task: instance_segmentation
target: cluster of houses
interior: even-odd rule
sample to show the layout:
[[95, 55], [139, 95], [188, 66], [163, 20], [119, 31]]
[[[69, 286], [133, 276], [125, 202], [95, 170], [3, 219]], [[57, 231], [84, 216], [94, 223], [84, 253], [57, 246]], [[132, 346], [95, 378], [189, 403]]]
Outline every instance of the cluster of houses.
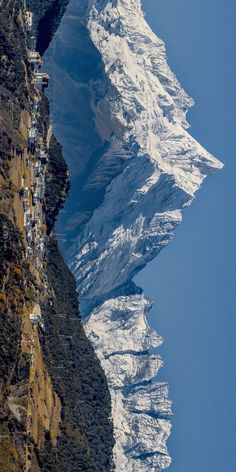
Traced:
[[26, 30], [28, 33], [28, 45], [29, 49], [28, 54], [29, 61], [32, 66], [34, 72], [34, 76], [33, 80], [35, 87], [42, 91], [48, 86], [49, 82], [49, 78], [48, 74], [38, 71], [41, 67], [43, 62], [39, 52], [35, 51], [35, 37], [32, 33], [33, 27], [33, 13], [29, 11], [25, 10], [25, 22]]
[[[36, 268], [41, 269], [45, 252], [44, 245], [44, 231], [42, 219], [42, 203], [45, 191], [45, 176], [47, 160], [47, 154], [41, 137], [38, 132], [37, 121], [38, 123], [39, 101], [39, 97], [36, 92], [31, 103], [32, 108], [31, 115], [31, 124], [28, 133], [28, 149], [26, 165], [29, 169], [31, 186], [29, 187], [25, 186], [25, 179], [22, 178], [23, 201], [24, 219], [24, 228], [26, 236], [27, 246], [27, 256], [35, 255]], [[39, 71], [42, 65], [42, 60], [39, 52], [35, 51], [35, 37], [33, 33], [33, 13], [27, 10], [25, 0], [24, 1], [24, 14], [26, 30], [28, 34], [28, 58], [33, 70], [33, 82], [36, 88], [42, 91], [48, 86], [49, 80], [49, 76]]]
[[[27, 244], [27, 257], [34, 257], [35, 266], [38, 270], [43, 268], [43, 262], [45, 255], [45, 232], [46, 228], [42, 221], [43, 213], [42, 208], [45, 191], [45, 184], [46, 168], [48, 159], [47, 150], [38, 129], [38, 121], [40, 100], [40, 96], [36, 90], [31, 103], [31, 123], [28, 132], [28, 145], [26, 163], [30, 179], [30, 185], [26, 187], [26, 177], [22, 175], [22, 191], [24, 218], [24, 227]], [[27, 10], [26, 1], [24, 0], [24, 14], [26, 30], [28, 35], [28, 58], [33, 70], [33, 82], [35, 87], [39, 90], [43, 92], [49, 83], [49, 78], [48, 74], [40, 72], [42, 61], [40, 53], [36, 51], [36, 43], [33, 31], [33, 13]], [[38, 296], [36, 297], [34, 307], [30, 316], [30, 320], [35, 330], [38, 325], [44, 328]], [[31, 367], [34, 363], [34, 352], [35, 346], [33, 341], [31, 353]], [[44, 285], [48, 293], [49, 292], [47, 276], [44, 273]]]
[[46, 166], [48, 158], [41, 136], [39, 136], [37, 128], [37, 118], [39, 102], [39, 98], [36, 94], [33, 98], [32, 105], [31, 126], [28, 135], [28, 152], [26, 165], [29, 169], [31, 185], [30, 188], [24, 185], [24, 178], [23, 181], [23, 199], [24, 221], [24, 229], [26, 234], [27, 246], [27, 255], [30, 256], [33, 252], [36, 256], [36, 267], [38, 268], [42, 267], [42, 260], [44, 257], [44, 234], [42, 218], [42, 203], [45, 191], [45, 180]]
[[31, 315], [30, 313], [30, 318], [32, 325], [37, 326], [40, 324], [41, 325], [43, 325], [42, 319], [41, 308], [39, 304], [39, 303], [38, 299], [35, 300], [35, 304], [34, 306]]
[[32, 31], [33, 25], [33, 13], [29, 11], [25, 11], [25, 19], [26, 31], [28, 32]]

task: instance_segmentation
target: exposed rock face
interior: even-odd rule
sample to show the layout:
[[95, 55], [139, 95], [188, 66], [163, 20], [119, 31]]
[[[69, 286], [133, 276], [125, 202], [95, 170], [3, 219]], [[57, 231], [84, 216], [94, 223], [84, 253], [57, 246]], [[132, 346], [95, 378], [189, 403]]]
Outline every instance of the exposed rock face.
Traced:
[[136, 273], [160, 252], [171, 240], [175, 226], [181, 222], [182, 208], [190, 204], [205, 177], [223, 166], [187, 133], [186, 111], [194, 103], [185, 93], [168, 66], [163, 42], [155, 36], [145, 21], [139, 0], [110, 0], [80, 1], [72, 0], [48, 56], [48, 63], [54, 63], [54, 122], [57, 134], [64, 147], [72, 171], [72, 189], [67, 211], [60, 220], [68, 237], [64, 250], [76, 279], [85, 329], [95, 348], [105, 370], [112, 396], [116, 443], [114, 451], [117, 472], [161, 471], [171, 463], [166, 444], [170, 431], [171, 402], [168, 398], [168, 385], [153, 380], [162, 364], [162, 360], [152, 349], [159, 346], [163, 340], [148, 326], [146, 316], [152, 304], [132, 281]]

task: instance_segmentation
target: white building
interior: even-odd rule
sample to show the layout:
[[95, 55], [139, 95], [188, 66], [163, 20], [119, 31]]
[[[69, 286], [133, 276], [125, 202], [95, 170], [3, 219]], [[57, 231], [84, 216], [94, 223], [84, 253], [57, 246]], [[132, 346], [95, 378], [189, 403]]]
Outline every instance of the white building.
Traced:
[[33, 13], [29, 11], [26, 11], [25, 14], [25, 19], [26, 31], [28, 31], [28, 32], [32, 30], [33, 22]]
[[36, 72], [35, 75], [34, 80], [34, 84], [38, 89], [43, 91], [45, 87], [46, 88], [47, 88], [49, 84], [49, 78], [48, 74], [44, 73], [42, 73]]
[[46, 151], [41, 151], [40, 154], [39, 158], [41, 162], [42, 165], [45, 165], [47, 163], [48, 157], [46, 153], [44, 152]]
[[39, 304], [37, 303], [36, 303], [33, 309], [33, 311], [30, 315], [30, 319], [32, 324], [34, 325], [38, 325], [41, 321], [41, 309]]
[[34, 209], [33, 207], [33, 213], [32, 217], [34, 221], [37, 221], [39, 217], [40, 213], [39, 208], [38, 210], [37, 205]]
[[29, 129], [28, 140], [28, 148], [30, 152], [34, 153], [35, 150], [36, 140], [38, 132], [36, 127], [33, 127]]
[[28, 209], [29, 207], [28, 201], [28, 198], [24, 198], [23, 203], [23, 209], [25, 213]]
[[28, 211], [24, 212], [24, 226], [27, 226], [27, 228], [30, 223], [31, 218], [31, 214], [30, 210], [26, 210]]
[[40, 68], [42, 65], [42, 61], [40, 53], [35, 51], [29, 51], [29, 61], [31, 65], [35, 68], [38, 67]]

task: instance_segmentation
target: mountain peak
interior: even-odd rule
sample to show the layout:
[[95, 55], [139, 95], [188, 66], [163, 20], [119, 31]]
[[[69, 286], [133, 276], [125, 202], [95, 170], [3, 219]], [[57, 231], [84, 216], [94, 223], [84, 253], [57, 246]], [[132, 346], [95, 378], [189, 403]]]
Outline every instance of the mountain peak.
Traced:
[[[106, 374], [111, 394], [116, 442], [114, 456], [117, 471], [140, 472], [159, 471], [168, 467], [171, 461], [166, 445], [171, 428], [171, 403], [168, 397], [168, 384], [154, 380], [163, 362], [155, 350], [163, 340], [149, 326], [146, 318], [152, 304], [133, 282], [133, 277], [171, 241], [175, 227], [182, 221], [182, 209], [190, 204], [205, 177], [220, 168], [222, 164], [203, 148], [187, 131], [186, 114], [193, 101], [184, 91], [168, 65], [164, 43], [151, 30], [145, 20], [139, 0], [99, 0], [79, 2], [72, 0], [54, 42], [53, 49], [53, 60], [60, 79], [54, 82], [54, 121], [59, 139], [63, 143], [72, 172], [72, 189], [65, 215], [60, 218], [67, 238], [65, 255], [76, 278], [81, 309], [86, 332], [93, 344]], [[50, 51], [47, 59], [50, 64]]]

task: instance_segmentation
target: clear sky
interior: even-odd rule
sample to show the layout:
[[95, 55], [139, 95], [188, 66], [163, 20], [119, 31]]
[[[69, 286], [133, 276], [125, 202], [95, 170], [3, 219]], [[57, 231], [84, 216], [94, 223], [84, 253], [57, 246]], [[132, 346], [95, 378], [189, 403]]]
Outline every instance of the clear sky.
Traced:
[[236, 257], [235, 253], [236, 235], [236, 131], [236, 63], [235, 59], [236, 35], [236, 0], [142, 0], [143, 7], [147, 14], [147, 20], [153, 29], [166, 43], [169, 63], [186, 91], [195, 99], [195, 106], [188, 114], [188, 120], [192, 126], [191, 132], [194, 137], [225, 164], [224, 170], [207, 179], [192, 206], [184, 211], [184, 221], [176, 231], [174, 241], [135, 279], [155, 302], [150, 317], [150, 321], [166, 341], [160, 351], [165, 363], [160, 378], [169, 382], [174, 414], [172, 435], [168, 445], [174, 461], [169, 472], [236, 472], [236, 380], [235, 371], [236, 349]]

